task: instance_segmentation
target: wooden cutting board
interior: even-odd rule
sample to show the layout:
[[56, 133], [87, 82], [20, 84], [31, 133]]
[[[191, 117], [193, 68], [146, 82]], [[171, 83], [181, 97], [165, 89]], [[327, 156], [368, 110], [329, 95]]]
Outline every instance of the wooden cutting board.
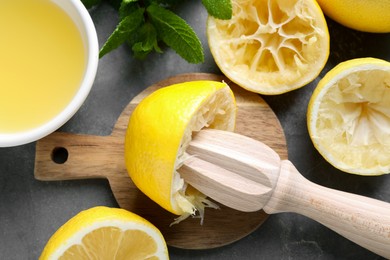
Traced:
[[38, 141], [36, 147], [35, 167], [34, 174], [36, 179], [44, 181], [50, 181], [99, 178], [106, 178], [120, 207], [133, 212], [145, 218], [158, 227], [164, 236], [168, 245], [180, 248], [191, 249], [202, 249], [219, 247], [236, 241], [249, 234], [260, 226], [266, 219], [268, 215], [262, 211], [247, 213], [241, 212], [222, 206], [219, 210], [207, 208], [203, 225], [198, 218], [190, 218], [176, 225], [170, 226], [176, 216], [164, 210], [139, 191], [128, 176], [124, 161], [124, 137], [130, 115], [139, 102], [145, 97], [157, 89], [176, 83], [195, 80], [208, 80], [225, 81], [235, 93], [238, 110], [237, 115], [236, 132], [262, 141], [278, 152], [282, 159], [287, 159], [287, 151], [285, 138], [280, 123], [271, 109], [260, 96], [242, 89], [223, 76], [209, 74], [197, 73], [195, 74], [184, 74], [172, 77], [150, 86], [132, 100], [120, 115], [111, 135], [105, 136], [82, 135], [60, 132], [56, 132]]

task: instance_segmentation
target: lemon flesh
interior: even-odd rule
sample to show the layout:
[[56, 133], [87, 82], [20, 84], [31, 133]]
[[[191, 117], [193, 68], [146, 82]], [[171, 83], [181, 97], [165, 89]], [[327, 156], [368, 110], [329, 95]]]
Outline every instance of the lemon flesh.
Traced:
[[150, 198], [167, 210], [177, 215], [181, 215], [180, 221], [190, 215], [194, 215], [198, 213], [202, 216], [205, 205], [214, 206], [203, 194], [188, 186], [180, 176], [177, 170], [188, 156], [185, 152], [191, 139], [192, 133], [206, 127], [232, 131], [234, 129], [236, 109], [234, 96], [227, 84], [214, 81], [193, 81], [177, 84], [162, 88], [154, 92], [141, 101], [135, 109], [130, 118], [125, 139], [125, 160], [128, 173], [135, 185]]
[[80, 260], [99, 259], [105, 260], [110, 259], [124, 260], [129, 259], [139, 260], [148, 259], [162, 260], [169, 259], [166, 243], [162, 235], [158, 229], [150, 223], [141, 217], [128, 211], [121, 209], [102, 207], [95, 207], [81, 212], [72, 218], [56, 231], [49, 240], [42, 253], [39, 259], [42, 260], [51, 259], [72, 260], [76, 259]]
[[352, 0], [318, 0], [318, 2], [325, 14], [332, 19], [345, 26], [360, 31], [376, 33], [385, 33], [390, 32], [390, 0], [358, 0], [360, 1]]
[[211, 52], [217, 64], [223, 73], [234, 82], [246, 89], [260, 94], [281, 94], [301, 87], [312, 81], [320, 72], [324, 66], [329, 56], [329, 35], [327, 25], [323, 13], [315, 0], [232, 0], [233, 15], [231, 20], [219, 20], [209, 16], [207, 23], [207, 35]]
[[390, 172], [390, 63], [382, 60], [370, 58], [349, 60], [340, 64], [330, 71], [318, 84], [309, 103], [308, 116], [308, 127], [310, 136], [315, 146], [324, 157], [333, 165], [343, 171], [363, 175], [378, 175]]

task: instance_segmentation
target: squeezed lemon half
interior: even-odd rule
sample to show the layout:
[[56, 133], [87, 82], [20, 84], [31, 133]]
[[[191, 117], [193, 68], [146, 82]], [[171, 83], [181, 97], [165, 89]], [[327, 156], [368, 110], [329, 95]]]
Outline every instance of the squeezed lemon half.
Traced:
[[207, 23], [207, 36], [211, 52], [217, 65], [226, 76], [240, 86], [250, 91], [263, 94], [281, 94], [302, 87], [315, 79], [325, 65], [329, 55], [329, 34], [325, 18], [320, 8], [315, 0], [232, 0], [233, 14], [231, 20], [219, 20], [209, 16]]
[[319, 83], [312, 96], [308, 107], [307, 120], [309, 133], [314, 145], [326, 160], [341, 171], [362, 175], [378, 175], [390, 173], [390, 62], [373, 58], [362, 58], [351, 60], [341, 63], [327, 73]]
[[199, 215], [203, 217], [205, 206], [216, 207], [204, 195], [186, 184], [177, 171], [187, 157], [186, 148], [191, 140], [192, 132], [208, 127], [218, 129], [232, 131], [235, 125], [236, 107], [233, 93], [227, 84], [214, 81], [192, 81], [177, 84], [162, 88], [154, 92], [141, 101], [135, 109], [130, 117], [125, 140], [125, 160], [128, 173], [135, 185], [145, 194], [165, 209], [180, 216], [175, 223], [180, 221], [191, 215]]

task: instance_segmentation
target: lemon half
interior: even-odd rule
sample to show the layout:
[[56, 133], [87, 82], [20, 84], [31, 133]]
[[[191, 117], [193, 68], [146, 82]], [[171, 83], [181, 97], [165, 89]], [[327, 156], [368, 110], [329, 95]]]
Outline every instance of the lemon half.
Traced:
[[227, 84], [214, 81], [192, 81], [177, 84], [162, 88], [154, 92], [142, 100], [135, 109], [130, 117], [125, 140], [125, 160], [128, 173], [135, 185], [146, 195], [168, 211], [181, 216], [177, 219], [177, 223], [190, 215], [195, 215], [199, 213], [202, 218], [204, 206], [214, 206], [203, 194], [188, 186], [180, 176], [177, 170], [188, 156], [185, 151], [191, 139], [192, 131], [198, 131], [205, 127], [233, 131], [235, 124], [236, 106], [233, 93]]
[[281, 94], [301, 87], [315, 79], [325, 65], [329, 55], [329, 35], [327, 25], [322, 11], [315, 0], [232, 0], [233, 10], [232, 20], [219, 20], [209, 16], [207, 23], [207, 36], [211, 52], [217, 65], [226, 76], [240, 86], [250, 91], [263, 94]]
[[81, 212], [72, 218], [57, 230], [49, 240], [44, 249], [39, 259], [44, 260], [51, 259], [55, 260], [59, 259], [63, 260], [116, 259], [121, 260], [132, 259], [136, 260], [147, 259], [164, 260], [169, 259], [166, 243], [162, 235], [158, 229], [148, 221], [137, 215], [122, 209], [103, 207], [101, 206], [88, 209]]
[[326, 74], [315, 89], [309, 103], [307, 117], [309, 133], [314, 145], [326, 160], [340, 170], [350, 173], [362, 175], [378, 175], [390, 173], [390, 62], [373, 58], [361, 58], [347, 61], [339, 64]]

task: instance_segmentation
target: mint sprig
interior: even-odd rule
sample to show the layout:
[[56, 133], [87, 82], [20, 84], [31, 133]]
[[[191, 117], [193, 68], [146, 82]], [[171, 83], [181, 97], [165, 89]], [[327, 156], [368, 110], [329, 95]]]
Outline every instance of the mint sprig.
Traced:
[[164, 43], [176, 51], [180, 56], [186, 60], [191, 63], [199, 63], [204, 61], [204, 55], [202, 46], [200, 41], [196, 34], [190, 26], [181, 18], [169, 10], [166, 9], [155, 4], [151, 4], [147, 9], [147, 12], [150, 18], [152, 23], [157, 30], [158, 34]]
[[120, 46], [123, 43], [131, 36], [133, 32], [135, 32], [142, 23], [144, 18], [144, 8], [139, 8], [122, 19], [101, 49], [98, 57], [103, 57], [104, 55]]
[[[129, 45], [133, 53], [134, 57], [143, 59], [150, 53], [154, 51], [161, 53], [162, 51], [161, 45], [162, 43], [173, 49], [179, 55], [189, 63], [200, 63], [204, 61], [204, 54], [201, 42], [197, 35], [188, 23], [171, 10], [174, 5], [185, 0], [106, 0], [115, 6], [119, 6], [118, 11], [120, 20], [116, 28], [104, 44], [99, 53], [100, 58], [125, 43]], [[232, 11], [231, 0], [201, 0], [209, 14], [219, 19], [230, 19], [232, 15]], [[103, 0], [82, 0], [87, 9]]]

